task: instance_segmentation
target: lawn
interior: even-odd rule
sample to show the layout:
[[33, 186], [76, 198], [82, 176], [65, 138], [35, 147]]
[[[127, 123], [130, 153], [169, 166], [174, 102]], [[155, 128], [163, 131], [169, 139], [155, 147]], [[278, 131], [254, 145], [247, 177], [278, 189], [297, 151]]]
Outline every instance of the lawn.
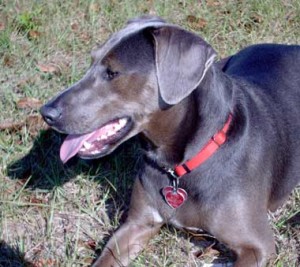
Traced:
[[[101, 251], [109, 236], [122, 222], [128, 208], [131, 188], [139, 161], [139, 143], [133, 138], [110, 156], [98, 160], [86, 161], [75, 158], [64, 165], [59, 160], [59, 148], [64, 136], [53, 131], [44, 124], [38, 112], [40, 106], [50, 98], [79, 79], [90, 64], [90, 50], [98, 43], [104, 42], [110, 34], [121, 28], [128, 19], [138, 15], [149, 14], [161, 16], [167, 20], [203, 36], [218, 52], [220, 58], [227, 56], [250, 44], [272, 42], [290, 44], [300, 44], [300, 0], [235, 1], [231, 0], [184, 1], [132, 0], [117, 1], [99, 0], [50, 1], [42, 0], [0, 0], [0, 198], [0, 266], [88, 266]], [[166, 226], [130, 266], [200, 266], [204, 262], [209, 262], [218, 255], [222, 262], [231, 259], [231, 253], [213, 239], [203, 234], [195, 236]], [[283, 208], [269, 216], [275, 234], [278, 256], [270, 266], [300, 266], [300, 188], [298, 187]]]

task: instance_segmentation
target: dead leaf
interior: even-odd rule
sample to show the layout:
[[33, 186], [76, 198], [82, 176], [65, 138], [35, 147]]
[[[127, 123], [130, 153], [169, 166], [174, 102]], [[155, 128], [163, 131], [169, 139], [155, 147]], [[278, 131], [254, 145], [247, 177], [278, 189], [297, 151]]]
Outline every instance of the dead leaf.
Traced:
[[7, 67], [12, 67], [14, 63], [14, 59], [12, 55], [6, 54], [5, 54], [3, 58], [3, 65]]
[[40, 71], [46, 73], [59, 73], [60, 71], [60, 70], [58, 66], [51, 63], [47, 64], [39, 63], [36, 65], [39, 70]]
[[212, 259], [218, 256], [219, 256], [220, 252], [212, 247], [214, 246], [212, 245], [208, 247], [203, 250], [205, 251], [197, 252], [195, 254], [196, 257], [201, 259], [205, 259], [209, 258]]
[[20, 179], [19, 178], [16, 185], [20, 185], [18, 186], [23, 187], [26, 182], [27, 184], [27, 182], [29, 178], [29, 174], [28, 176], [26, 175]]
[[100, 10], [100, 4], [98, 3], [92, 3], [91, 5], [90, 3], [89, 9], [91, 12], [98, 13]]
[[95, 240], [89, 239], [91, 240], [86, 241], [86, 245], [90, 248], [94, 250], [96, 249], [96, 244]]
[[86, 43], [89, 43], [91, 40], [91, 35], [90, 37], [89, 33], [83, 32], [84, 33], [80, 34], [79, 38]]
[[22, 128], [26, 126], [29, 134], [34, 137], [37, 136], [40, 131], [40, 130], [44, 130], [49, 128], [49, 126], [47, 125], [39, 114], [33, 114], [35, 115], [30, 115], [26, 117], [24, 121], [15, 121], [11, 119], [6, 120], [0, 123], [0, 132], [2, 129], [2, 131], [6, 130], [10, 132], [18, 132], [22, 130]]
[[254, 14], [251, 16], [251, 20], [255, 23], [261, 23], [263, 20], [262, 16], [261, 16], [258, 14]]
[[38, 204], [47, 204], [47, 200], [46, 199], [38, 198], [34, 196], [33, 196], [29, 198], [29, 202], [31, 203]]
[[187, 18], [186, 18], [189, 23], [195, 23], [197, 19], [196, 17], [192, 15], [188, 15]]
[[38, 31], [34, 30], [30, 30], [28, 34], [31, 39], [38, 39], [41, 35], [42, 33]]
[[29, 115], [26, 119], [26, 123], [27, 129], [30, 135], [34, 137], [37, 136], [40, 131], [40, 130], [44, 130], [49, 128], [50, 127], [46, 124], [41, 116], [42, 115], [36, 114], [34, 115]]
[[4, 22], [0, 22], [0, 31], [4, 31], [6, 27], [6, 26]]
[[60, 266], [56, 264], [58, 264], [58, 262], [54, 259], [37, 259], [39, 260], [35, 260], [33, 263], [33, 266], [36, 267], [42, 267], [46, 266], [49, 267], [56, 266]]
[[79, 24], [77, 22], [73, 22], [72, 21], [71, 26], [72, 31], [77, 32], [79, 29]]
[[0, 123], [0, 130], [4, 130], [15, 131], [20, 130], [25, 124], [25, 122], [15, 122], [11, 119], [8, 119]]
[[96, 244], [95, 240], [91, 239], [85, 240], [80, 239], [76, 242], [78, 242], [78, 246], [83, 247], [89, 249], [95, 250], [96, 248]]
[[32, 84], [38, 81], [40, 77], [38, 74], [35, 74], [35, 75], [23, 78], [24, 79], [19, 80], [16, 86], [19, 87], [21, 87], [27, 84]]
[[3, 196], [5, 199], [5, 196], [9, 196], [11, 194], [21, 189], [27, 181], [30, 175], [29, 174], [27, 178], [18, 179], [17, 182], [13, 181], [12, 179], [7, 176], [4, 177], [5, 184], [6, 184], [5, 188], [3, 192], [4, 193]]
[[39, 109], [41, 107], [42, 103], [40, 100], [33, 98], [23, 97], [25, 98], [20, 99], [17, 103], [17, 107], [21, 109], [29, 108], [34, 109]]
[[213, 7], [218, 6], [222, 5], [221, 4], [219, 1], [213, 0], [207, 0], [207, 6]]
[[193, 28], [197, 30], [202, 30], [207, 26], [207, 22], [206, 20], [202, 18], [198, 18], [192, 15], [188, 15], [190, 16], [187, 16], [187, 20], [192, 28]]
[[88, 257], [84, 259], [84, 262], [86, 266], [91, 266], [95, 259], [96, 258], [90, 257]]

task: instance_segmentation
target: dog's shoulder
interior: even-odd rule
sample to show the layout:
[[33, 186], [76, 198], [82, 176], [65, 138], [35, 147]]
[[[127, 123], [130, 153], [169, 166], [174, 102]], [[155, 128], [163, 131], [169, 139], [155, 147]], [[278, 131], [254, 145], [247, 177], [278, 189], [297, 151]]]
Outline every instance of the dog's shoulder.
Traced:
[[296, 45], [266, 44], [259, 44], [257, 45], [249, 46], [229, 58], [223, 67], [223, 71], [230, 76], [246, 81], [246, 82], [257, 86], [262, 90], [266, 91], [276, 97], [277, 94], [281, 94], [279, 90], [288, 90], [293, 94], [297, 94], [299, 97], [299, 92], [300, 82], [298, 77], [300, 70], [300, 46]]
[[232, 56], [228, 59], [223, 67], [223, 71], [229, 74], [242, 77], [246, 77], [252, 75], [258, 76], [263, 73], [272, 75], [273, 74], [282, 74], [288, 69], [292, 68], [295, 72], [300, 70], [300, 66], [299, 62], [300, 58], [300, 45], [268, 44], [257, 44], [245, 48], [240, 51], [236, 54]]

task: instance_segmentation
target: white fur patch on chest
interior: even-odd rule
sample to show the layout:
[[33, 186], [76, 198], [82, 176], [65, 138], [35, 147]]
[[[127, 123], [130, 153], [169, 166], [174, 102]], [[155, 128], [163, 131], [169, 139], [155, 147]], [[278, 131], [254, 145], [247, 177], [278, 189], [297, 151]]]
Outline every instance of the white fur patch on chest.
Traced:
[[151, 209], [149, 212], [152, 216], [153, 217], [153, 221], [157, 223], [163, 223], [164, 221], [163, 217], [161, 216], [159, 212], [155, 209]]
[[176, 219], [172, 219], [170, 222], [170, 224], [179, 229], [183, 229], [193, 232], [197, 232], [202, 231], [202, 229], [197, 227], [191, 227], [183, 225], [177, 220]]

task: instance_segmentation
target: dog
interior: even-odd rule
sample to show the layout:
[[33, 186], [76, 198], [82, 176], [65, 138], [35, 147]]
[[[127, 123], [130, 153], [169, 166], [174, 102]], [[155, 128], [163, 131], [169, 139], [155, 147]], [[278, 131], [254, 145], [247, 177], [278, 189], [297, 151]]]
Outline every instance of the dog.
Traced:
[[128, 139], [136, 135], [141, 136], [144, 153], [143, 163], [134, 184], [128, 217], [107, 244], [94, 266], [127, 266], [164, 224], [171, 224], [176, 227], [194, 230], [204, 229], [233, 250], [236, 255], [235, 267], [264, 266], [275, 252], [274, 240], [268, 221], [267, 213], [280, 207], [300, 181], [300, 46], [294, 45], [264, 44], [250, 46], [221, 62], [216, 62], [216, 51], [200, 37], [178, 26], [170, 24], [157, 17], [140, 17], [130, 21], [123, 29], [113, 35], [102, 45], [91, 52], [92, 64], [82, 79], [55, 97], [41, 108], [41, 113], [46, 122], [57, 131], [68, 134], [60, 150], [61, 161], [65, 162], [76, 155], [84, 159], [98, 158], [107, 155]]

